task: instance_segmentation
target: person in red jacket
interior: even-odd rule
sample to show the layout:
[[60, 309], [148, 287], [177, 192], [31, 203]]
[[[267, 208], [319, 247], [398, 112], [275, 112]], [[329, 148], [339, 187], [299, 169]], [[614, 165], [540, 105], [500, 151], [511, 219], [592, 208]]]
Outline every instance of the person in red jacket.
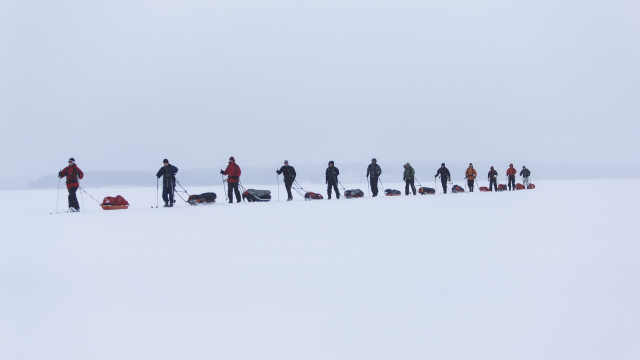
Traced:
[[78, 180], [83, 178], [84, 174], [77, 166], [74, 158], [70, 158], [68, 162], [69, 165], [63, 169], [58, 173], [58, 178], [66, 177], [66, 185], [69, 193], [68, 198], [69, 208], [69, 212], [78, 212], [80, 208], [76, 195], [76, 191], [78, 190], [79, 186]]
[[517, 172], [518, 171], [514, 168], [513, 164], [510, 164], [508, 169], [506, 173], [508, 177], [508, 187], [509, 191], [511, 191], [513, 187], [514, 192], [516, 190], [515, 183], [515, 179]]
[[226, 169], [219, 172], [223, 175], [228, 175], [227, 181], [228, 185], [228, 193], [229, 203], [233, 203], [232, 191], [235, 192], [237, 203], [241, 203], [241, 197], [240, 192], [238, 187], [239, 183], [239, 179], [241, 175], [241, 171], [240, 167], [236, 164], [233, 156], [229, 158], [229, 163]]

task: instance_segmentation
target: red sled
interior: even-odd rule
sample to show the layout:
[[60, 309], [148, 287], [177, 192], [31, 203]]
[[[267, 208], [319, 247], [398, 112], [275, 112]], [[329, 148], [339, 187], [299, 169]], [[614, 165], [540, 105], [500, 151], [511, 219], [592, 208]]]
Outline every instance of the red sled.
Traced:
[[516, 190], [523, 190], [527, 188], [522, 184], [518, 183], [517, 185], [516, 183]]
[[535, 185], [531, 183], [529, 183], [527, 187], [527, 189], [535, 189]]
[[304, 199], [307, 200], [319, 200], [323, 199], [323, 196], [321, 194], [312, 192], [307, 192], [306, 194], [305, 192]]
[[112, 197], [108, 196], [103, 199], [103, 203], [99, 206], [101, 206], [103, 210], [111, 210], [128, 209], [129, 204], [122, 196], [118, 195], [116, 197]]
[[492, 190], [487, 187], [479, 187], [479, 191], [484, 192], [489, 192]]
[[503, 184], [499, 184], [497, 187], [497, 191], [507, 191], [507, 185]]

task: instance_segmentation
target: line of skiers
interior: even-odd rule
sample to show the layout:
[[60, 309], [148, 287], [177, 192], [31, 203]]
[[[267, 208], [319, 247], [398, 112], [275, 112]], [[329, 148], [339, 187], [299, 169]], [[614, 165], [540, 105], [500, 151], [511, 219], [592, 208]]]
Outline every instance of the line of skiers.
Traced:
[[[67, 167], [59, 171], [58, 175], [60, 179], [66, 176], [66, 184], [68, 192], [69, 211], [74, 212], [79, 211], [80, 207], [76, 195], [79, 185], [79, 179], [83, 178], [84, 174], [76, 164], [74, 158], [69, 158]], [[174, 196], [176, 185], [176, 176], [179, 168], [169, 163], [169, 159], [163, 159], [163, 165], [156, 174], [157, 179], [162, 178], [162, 198], [164, 202], [164, 207], [172, 207], [175, 202]], [[233, 203], [233, 195], [235, 194], [237, 204], [242, 201], [239, 188], [241, 169], [236, 163], [232, 155], [225, 170], [220, 169], [220, 174], [227, 176], [228, 192], [229, 203]], [[327, 186], [328, 199], [331, 199], [333, 189], [338, 200], [340, 196], [338, 185], [339, 170], [335, 165], [334, 161], [329, 161], [325, 174], [325, 182]], [[283, 166], [275, 171], [279, 175], [283, 175], [283, 179], [287, 193], [287, 201], [294, 200], [291, 190], [297, 175], [294, 167], [290, 165], [286, 159]], [[382, 170], [374, 157], [367, 168], [366, 175], [369, 179], [369, 183], [373, 197], [377, 196], [379, 192], [378, 185]], [[409, 195], [410, 191], [416, 196], [415, 177], [415, 170], [409, 163], [404, 164], [403, 180], [405, 184], [405, 195]], [[440, 177], [443, 192], [447, 194], [447, 184], [451, 182], [451, 174], [443, 162], [433, 178]], [[474, 191], [474, 184], [478, 174], [471, 162], [465, 172], [465, 177], [470, 192]], [[515, 190], [515, 178], [517, 171], [511, 163], [506, 173], [508, 181], [508, 191]], [[492, 165], [488, 173], [489, 189], [497, 191], [498, 173]], [[523, 185], [528, 186], [531, 173], [524, 165], [519, 175], [523, 177]]]

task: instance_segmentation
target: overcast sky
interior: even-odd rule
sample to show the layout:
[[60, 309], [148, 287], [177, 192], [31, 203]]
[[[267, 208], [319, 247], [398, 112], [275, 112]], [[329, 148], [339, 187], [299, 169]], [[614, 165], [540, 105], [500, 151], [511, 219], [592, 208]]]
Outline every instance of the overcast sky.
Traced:
[[6, 165], [1, 179], [34, 178], [58, 171], [72, 155], [84, 170], [157, 170], [165, 157], [182, 168], [222, 167], [232, 154], [243, 166], [281, 165], [283, 158], [295, 163], [316, 163], [324, 169], [328, 160], [368, 163], [372, 156], [383, 162], [426, 161], [511, 161], [608, 163], [639, 166], [637, 140], [640, 130], [640, 1], [476, 1], [348, 1], [209, 1], [54, 1], [4, 0], [0, 2], [0, 148]]

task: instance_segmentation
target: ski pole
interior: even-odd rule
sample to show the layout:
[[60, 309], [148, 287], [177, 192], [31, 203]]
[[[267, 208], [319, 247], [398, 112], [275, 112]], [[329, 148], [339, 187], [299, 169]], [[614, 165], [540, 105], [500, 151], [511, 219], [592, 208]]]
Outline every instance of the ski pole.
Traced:
[[223, 186], [223, 190], [225, 197], [225, 198], [228, 203], [228, 198], [227, 193], [225, 187], [225, 180], [223, 175], [221, 173], [222, 182]]
[[58, 208], [59, 194], [61, 178], [59, 178], [58, 187], [57, 195], [56, 208], [56, 213], [58, 213]]
[[158, 208], [159, 202], [159, 178], [157, 178], [157, 199], [156, 208]]
[[84, 199], [82, 193], [82, 192], [80, 193], [81, 197], [82, 205], [83, 209], [85, 208]]
[[278, 202], [280, 201], [279, 188], [279, 175], [277, 172], [277, 181], [276, 179], [278, 190]]
[[371, 197], [370, 190], [370, 182], [368, 176], [367, 178], [368, 192], [368, 196]]
[[416, 179], [418, 178], [414, 176], [414, 178], [420, 187], [422, 187], [422, 186], [418, 179]]

